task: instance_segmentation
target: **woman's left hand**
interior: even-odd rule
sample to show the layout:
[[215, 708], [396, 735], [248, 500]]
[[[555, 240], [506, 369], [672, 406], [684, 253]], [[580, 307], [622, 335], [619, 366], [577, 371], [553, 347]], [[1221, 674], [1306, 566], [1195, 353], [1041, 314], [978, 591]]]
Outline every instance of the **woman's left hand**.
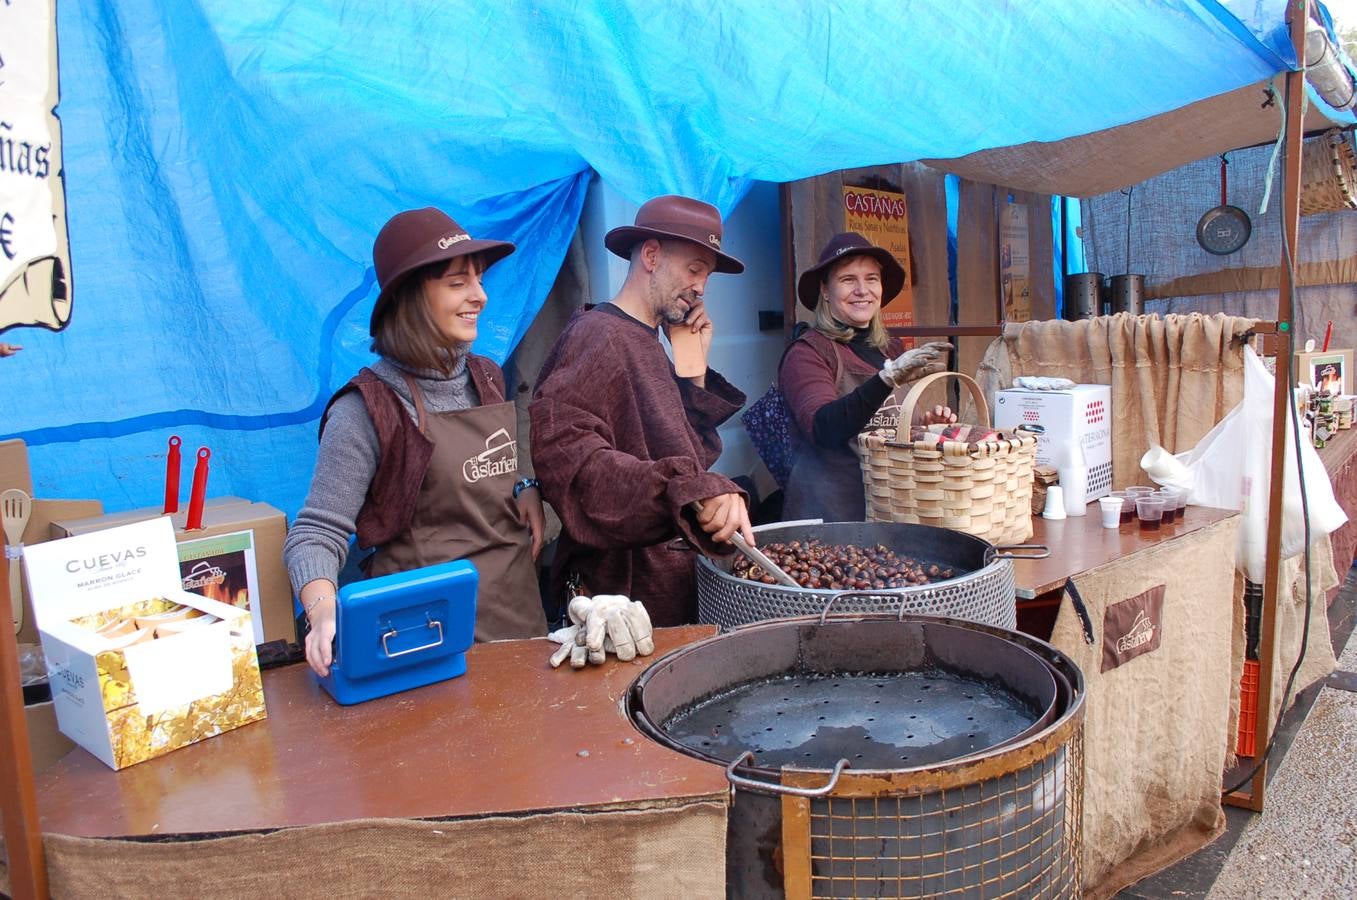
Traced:
[[516, 501], [521, 516], [528, 525], [531, 535], [531, 546], [532, 558], [536, 561], [544, 545], [545, 539], [545, 514], [539, 491], [534, 487], [528, 487], [521, 491]]
[[957, 420], [957, 416], [948, 406], [938, 405], [928, 410], [916, 410], [913, 424], [926, 426], [936, 424], [954, 424]]

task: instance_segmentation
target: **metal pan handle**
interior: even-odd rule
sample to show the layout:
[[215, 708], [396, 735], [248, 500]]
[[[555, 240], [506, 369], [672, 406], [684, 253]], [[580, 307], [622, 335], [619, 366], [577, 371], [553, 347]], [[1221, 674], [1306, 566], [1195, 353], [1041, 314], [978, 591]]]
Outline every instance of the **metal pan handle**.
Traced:
[[[990, 560], [1001, 559], [1043, 559], [1050, 556], [1051, 552], [1048, 546], [1036, 544], [1021, 544], [1019, 545], [997, 546], [990, 549], [987, 554]], [[1024, 551], [1016, 554], [1012, 551]]]
[[860, 597], [893, 598], [897, 593], [885, 588], [876, 590], [848, 590], [835, 593], [829, 598], [821, 612], [819, 622], [820, 626], [825, 624], [830, 610], [834, 603], [841, 599], [855, 596]]
[[819, 788], [800, 788], [769, 782], [764, 782], [736, 775], [734, 769], [748, 761], [753, 760], [754, 756], [751, 751], [746, 750], [726, 767], [727, 778], [733, 785], [761, 793], [789, 795], [812, 798], [825, 796], [833, 791], [844, 768], [848, 766], [848, 759], [841, 759], [836, 763], [827, 783]]

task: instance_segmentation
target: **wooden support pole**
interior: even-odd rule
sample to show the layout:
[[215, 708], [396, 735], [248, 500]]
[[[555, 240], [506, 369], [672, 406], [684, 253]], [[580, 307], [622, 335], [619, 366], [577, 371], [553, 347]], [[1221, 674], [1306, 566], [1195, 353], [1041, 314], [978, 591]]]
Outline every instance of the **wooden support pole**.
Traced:
[[[48, 897], [48, 886], [36, 800], [36, 790], [23, 701], [16, 639], [6, 613], [0, 636], [0, 806], [11, 891], [16, 900]], [[0, 609], [9, 610], [8, 561], [0, 555]]]
[[[1310, 0], [1295, 0], [1288, 4], [1289, 28], [1300, 71], [1287, 72], [1285, 79], [1286, 128], [1283, 165], [1284, 180], [1282, 201], [1283, 239], [1277, 317], [1278, 329], [1271, 451], [1271, 471], [1263, 601], [1260, 626], [1259, 677], [1256, 712], [1258, 753], [1266, 751], [1275, 724], [1272, 719], [1273, 687], [1277, 665], [1276, 653], [1277, 609], [1279, 589], [1284, 464], [1287, 455], [1293, 451], [1286, 441], [1292, 388], [1293, 331], [1292, 326], [1293, 269], [1299, 256], [1298, 237], [1303, 130], [1302, 105], [1305, 90], [1304, 55], [1304, 34]], [[1227, 794], [1225, 801], [1261, 812], [1265, 803], [1267, 764], [1264, 758], [1253, 776], [1248, 794]]]

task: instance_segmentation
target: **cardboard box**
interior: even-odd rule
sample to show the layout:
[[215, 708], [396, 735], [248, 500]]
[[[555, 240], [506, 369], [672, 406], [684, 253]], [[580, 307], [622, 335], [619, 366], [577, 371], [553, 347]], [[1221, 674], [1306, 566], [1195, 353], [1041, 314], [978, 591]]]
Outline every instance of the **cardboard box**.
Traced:
[[[33, 499], [32, 512], [23, 536], [24, 546], [29, 547], [45, 542], [51, 538], [50, 523], [56, 519], [92, 517], [102, 514], [102, 503], [94, 500], [49, 500]], [[24, 611], [23, 623], [16, 639], [21, 643], [39, 643], [39, 638], [31, 601], [25, 580], [21, 578], [19, 583]], [[10, 565], [24, 565], [23, 559]]]
[[1325, 352], [1318, 351], [1297, 353], [1295, 357], [1294, 376], [1298, 384], [1308, 385], [1320, 392], [1333, 396], [1353, 393], [1353, 351], [1349, 349], [1331, 349]]
[[[168, 518], [161, 518], [40, 544], [27, 550], [27, 573], [61, 732], [116, 770], [263, 718], [266, 711], [248, 611], [182, 590], [173, 528]], [[181, 605], [202, 614], [186, 622], [147, 624], [147, 617], [176, 612]], [[116, 623], [128, 626], [123, 637], [106, 636], [97, 630]]]
[[60, 732], [57, 722], [54, 703], [50, 701], [25, 705], [26, 724], [34, 774], [40, 773], [70, 752], [75, 745], [72, 741]]
[[33, 488], [26, 444], [22, 439], [0, 440], [0, 491], [17, 488], [32, 496]]
[[1112, 430], [1110, 385], [1084, 384], [1065, 390], [1039, 391], [1016, 388], [997, 391], [995, 396], [994, 427], [1002, 429], [1011, 429], [1023, 424], [1043, 426], [1045, 432], [1039, 436], [1036, 463], [1059, 468], [1064, 465], [1075, 442], [1081, 446], [1088, 471], [1088, 484], [1086, 499], [1090, 502], [1110, 493], [1112, 482]]
[[[255, 620], [255, 635], [258, 642], [279, 639], [297, 641], [292, 589], [281, 555], [287, 528], [285, 514], [269, 505], [231, 497], [210, 499], [205, 503], [201, 530], [185, 531], [185, 509], [171, 516], [176, 540], [181, 543], [181, 573], [187, 584], [200, 584], [208, 597], [248, 608]], [[160, 516], [159, 508], [146, 508], [101, 516], [52, 522], [53, 538], [79, 535]], [[217, 579], [223, 576], [203, 569], [204, 561], [222, 570], [226, 580], [209, 589], [204, 579]], [[242, 546], [246, 541], [238, 536], [249, 532], [248, 549]], [[231, 561], [207, 559], [225, 554]]]

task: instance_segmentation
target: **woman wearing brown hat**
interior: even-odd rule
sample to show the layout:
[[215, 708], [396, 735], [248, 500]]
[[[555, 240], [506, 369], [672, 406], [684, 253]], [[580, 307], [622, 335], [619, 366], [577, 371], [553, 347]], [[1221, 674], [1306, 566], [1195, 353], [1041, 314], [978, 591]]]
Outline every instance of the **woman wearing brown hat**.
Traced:
[[441, 210], [427, 208], [399, 213], [382, 228], [372, 250], [380, 290], [369, 324], [378, 363], [363, 369], [332, 398], [322, 418], [319, 451], [308, 498], [289, 531], [284, 548], [285, 563], [311, 627], [306, 639], [307, 660], [318, 674], [328, 674], [335, 627], [335, 592], [352, 533], [362, 548], [377, 548], [365, 565], [369, 577], [460, 559], [473, 561], [479, 574], [475, 635], [477, 640], [532, 637], [547, 633], [534, 563], [543, 541], [543, 510], [534, 479], [522, 479], [527, 461], [517, 445], [515, 406], [506, 400], [503, 374], [494, 362], [469, 352], [486, 299], [481, 279], [489, 267], [515, 250], [511, 243], [473, 238]]
[[[779, 369], [779, 387], [792, 414], [795, 461], [785, 491], [783, 519], [821, 518], [827, 521], [864, 521], [865, 505], [859, 459], [852, 444], [863, 429], [894, 426], [899, 403], [896, 391], [921, 377], [943, 369], [950, 343], [934, 341], [907, 352], [899, 339], [889, 337], [881, 321], [882, 298], [894, 297], [904, 285], [905, 270], [886, 249], [874, 245], [860, 234], [849, 232], [836, 235], [822, 249], [818, 262], [798, 277], [799, 302], [815, 313], [813, 325], [787, 349]], [[935, 406], [920, 421], [955, 421], [950, 409]]]

